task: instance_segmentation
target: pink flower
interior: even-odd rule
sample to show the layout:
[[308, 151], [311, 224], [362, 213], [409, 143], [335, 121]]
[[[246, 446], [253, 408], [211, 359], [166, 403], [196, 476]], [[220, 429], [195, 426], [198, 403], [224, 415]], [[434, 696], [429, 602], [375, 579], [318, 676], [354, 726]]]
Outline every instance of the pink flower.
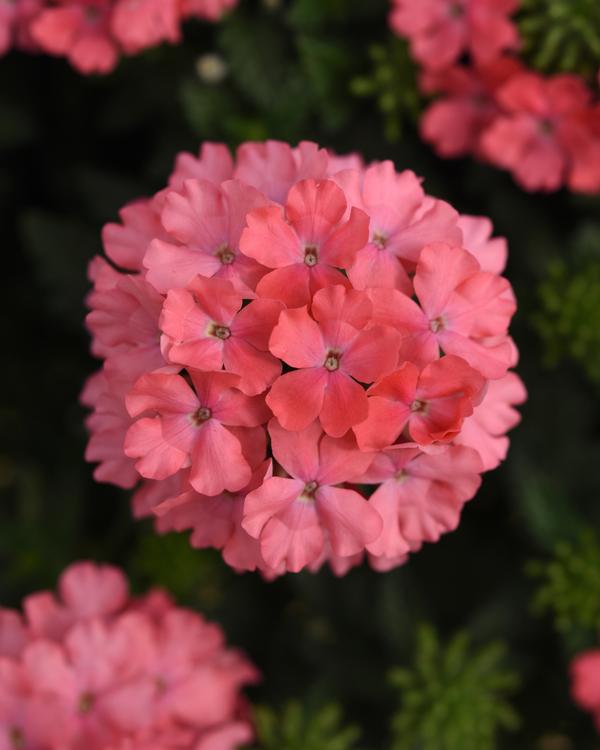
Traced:
[[571, 691], [573, 699], [581, 708], [593, 714], [596, 725], [600, 731], [600, 650], [589, 650], [578, 655], [571, 664]]
[[169, 178], [169, 188], [181, 192], [187, 179], [206, 180], [218, 184], [233, 178], [233, 161], [229, 149], [223, 144], [204, 142], [201, 147], [198, 157], [186, 152], [178, 153], [175, 163], [175, 168]]
[[245, 501], [243, 527], [250, 535], [260, 540], [261, 552], [266, 562], [275, 568], [284, 561], [288, 570], [296, 572], [318, 558], [322, 551], [326, 534], [335, 553], [344, 557], [356, 554], [377, 537], [381, 529], [381, 520], [363, 497], [354, 491], [335, 486], [365, 471], [371, 461], [371, 455], [359, 452], [352, 437], [336, 440], [324, 435], [316, 422], [300, 432], [288, 432], [275, 419], [268, 424], [275, 459], [289, 473], [289, 479], [277, 476], [266, 479], [262, 485], [248, 494]]
[[191, 371], [193, 390], [180, 375], [154, 373], [142, 376], [126, 398], [127, 409], [133, 418], [150, 412], [157, 416], [142, 416], [128, 430], [124, 448], [126, 455], [137, 459], [136, 468], [142, 476], [152, 479], [165, 479], [186, 466], [191, 466], [190, 483], [197, 492], [216, 496], [225, 490], [236, 491], [245, 486], [251, 478], [251, 469], [244, 457], [240, 440], [228, 428], [232, 426], [256, 427], [268, 418], [262, 397], [250, 398], [237, 389], [239, 377], [229, 373]]
[[511, 77], [522, 70], [521, 64], [515, 59], [508, 57], [501, 57], [483, 67], [473, 67], [457, 66], [437, 71], [426, 70], [421, 78], [421, 88], [428, 93], [442, 92], [445, 96], [437, 100], [426, 109], [421, 118], [420, 131], [424, 140], [432, 143], [439, 155], [445, 157], [457, 157], [472, 153], [482, 158], [480, 143], [481, 134], [493, 121], [500, 111], [495, 95], [498, 89]]
[[65, 0], [60, 6], [45, 8], [34, 20], [31, 27], [32, 36], [44, 51], [54, 55], [67, 57], [73, 66], [82, 73], [107, 73], [115, 68], [118, 60], [118, 48], [110, 33], [109, 25], [111, 8], [109, 0], [87, 0], [83, 3], [78, 0]]
[[[269, 345], [270, 352], [295, 369], [280, 376], [273, 384], [267, 398], [267, 403], [284, 428], [290, 430], [302, 430], [318, 417], [324, 430], [333, 437], [341, 437], [354, 425], [364, 420], [367, 415], [367, 397], [361, 383], [370, 383], [393, 369], [397, 363], [398, 335], [391, 327], [377, 326], [362, 330], [369, 319], [371, 306], [364, 294], [353, 292], [346, 294], [343, 286], [332, 286], [317, 292], [312, 303], [312, 318], [306, 307], [283, 311], [272, 333]], [[343, 296], [350, 311], [342, 315], [334, 307]]]
[[348, 221], [342, 221], [347, 205], [343, 191], [332, 181], [305, 180], [296, 184], [289, 192], [284, 210], [277, 206], [265, 206], [250, 213], [247, 218], [248, 226], [241, 235], [240, 248], [244, 254], [273, 270], [260, 280], [256, 289], [259, 296], [280, 300], [291, 308], [307, 304], [316, 291], [326, 286], [348, 283], [339, 269], [347, 269], [352, 263], [357, 251], [365, 245], [368, 237], [368, 217], [364, 212], [352, 207]]
[[417, 61], [427, 68], [442, 69], [456, 62], [463, 53], [469, 52], [477, 63], [485, 64], [496, 58], [505, 50], [515, 49], [518, 45], [518, 31], [508, 17], [518, 8], [518, 0], [395, 0], [390, 17], [390, 24], [395, 33], [410, 38], [412, 54]]
[[255, 300], [242, 308], [243, 298], [228, 281], [197, 276], [186, 289], [169, 290], [164, 304], [161, 320], [161, 329], [165, 335], [169, 361], [194, 369], [218, 370], [222, 368], [240, 376], [239, 388], [248, 395], [256, 395], [264, 391], [281, 374], [281, 362], [268, 352], [269, 338], [282, 310], [282, 304], [273, 300]]
[[516, 180], [527, 190], [556, 190], [565, 182], [571, 189], [586, 192], [594, 192], [600, 189], [600, 138], [590, 125], [590, 93], [581, 79], [572, 75], [559, 75], [546, 79], [535, 73], [522, 73], [511, 78], [498, 92], [498, 102], [504, 110], [481, 137], [484, 156], [493, 163], [512, 171]]
[[408, 552], [418, 550], [424, 541], [436, 542], [443, 533], [456, 529], [464, 503], [473, 497], [482, 482], [479, 473], [482, 469], [478, 454], [473, 449], [451, 446], [442, 452], [430, 454], [422, 453], [417, 446], [407, 444], [393, 446], [377, 456], [366, 474], [358, 481], [380, 484], [370, 499], [373, 508], [377, 510], [383, 521], [381, 534], [367, 546], [368, 552], [377, 557], [402, 559]]
[[[213, 497], [202, 495], [190, 490], [166, 500], [155, 507], [154, 512], [158, 517], [158, 525], [163, 530], [192, 530], [190, 541], [192, 548], [214, 548], [222, 551], [223, 559], [236, 570], [244, 570], [269, 569], [261, 556], [259, 543], [247, 533], [242, 526], [244, 500], [247, 494], [261, 485], [265, 479], [272, 476], [271, 461], [264, 461], [257, 466], [248, 485], [237, 493], [225, 492]], [[265, 455], [265, 430], [257, 427], [258, 439], [250, 442], [258, 446], [260, 454]], [[251, 457], [246, 453], [245, 457], [253, 467]]]
[[462, 215], [457, 223], [463, 234], [462, 246], [470, 252], [478, 261], [482, 270], [499, 275], [505, 270], [508, 252], [507, 241], [502, 237], [492, 237], [493, 227], [491, 221], [486, 217], [478, 217]]
[[374, 303], [376, 322], [395, 327], [405, 332], [400, 358], [423, 364], [437, 358], [440, 348], [445, 352], [462, 358], [487, 378], [500, 378], [514, 362], [514, 347], [506, 335], [507, 328], [516, 306], [511, 288], [506, 280], [491, 273], [481, 271], [476, 259], [466, 250], [437, 242], [424, 248], [420, 257], [413, 283], [421, 307], [407, 297], [394, 290], [371, 290], [370, 296]]
[[134, 55], [150, 47], [156, 46], [165, 41], [173, 43], [180, 41], [180, 14], [178, 0], [116, 0], [112, 12], [110, 24], [112, 34], [126, 54]]
[[[252, 741], [253, 732], [241, 706], [240, 688], [258, 680], [258, 673], [241, 653], [226, 648], [221, 629], [192, 611], [176, 608], [167, 596], [155, 591], [140, 600], [129, 600], [126, 580], [118, 569], [85, 562], [70, 566], [60, 579], [61, 603], [50, 590], [26, 598], [24, 622], [13, 612], [10, 619], [0, 615], [0, 639], [9, 628], [13, 644], [19, 641], [18, 648], [6, 649], [0, 656], [0, 747], [10, 750], [21, 746], [37, 750], [108, 750], [176, 750], [235, 750], [241, 742]], [[54, 613], [47, 609], [40, 628], [40, 603], [54, 603]]]
[[89, 378], [81, 395], [81, 402], [94, 410], [86, 419], [86, 427], [91, 435], [85, 453], [86, 461], [99, 462], [94, 472], [94, 478], [99, 482], [108, 482], [125, 489], [134, 487], [139, 478], [134, 461], [125, 455], [123, 449], [126, 432], [131, 424], [131, 420], [125, 406], [125, 396], [133, 384], [131, 379], [123, 376], [112, 368], [105, 367], [104, 371], [97, 372]]
[[407, 171], [397, 174], [391, 161], [368, 166], [363, 175], [354, 170], [346, 170], [337, 174], [334, 180], [349, 194], [351, 203], [365, 211], [370, 218], [370, 232], [368, 244], [357, 252], [355, 259], [348, 271], [349, 278], [355, 288], [362, 289], [370, 287], [392, 287], [412, 296], [412, 286], [407, 274], [408, 270], [413, 270], [421, 249], [431, 241], [445, 240], [451, 243], [460, 242], [461, 234], [457, 226], [458, 213], [444, 201], [427, 200], [418, 178], [414, 173]]
[[270, 140], [263, 143], [247, 142], [238, 147], [236, 157], [235, 178], [257, 189], [271, 200], [283, 205], [291, 188], [299, 181], [307, 179], [322, 180], [328, 176], [328, 154], [315, 143], [303, 141], [294, 150], [287, 143]]
[[140, 199], [125, 206], [119, 213], [121, 223], [110, 223], [105, 225], [102, 232], [103, 243], [106, 255], [118, 266], [129, 271], [141, 271], [143, 267], [142, 261], [151, 240], [155, 238], [167, 239], [168, 237], [160, 222], [160, 215], [157, 202], [146, 199]]
[[[519, 421], [514, 406], [526, 398], [522, 383], [509, 370], [519, 357], [507, 329], [516, 306], [510, 283], [500, 276], [506, 261], [506, 240], [492, 236], [492, 224], [484, 217], [460, 216], [449, 204], [426, 195], [412, 171], [397, 173], [390, 161], [365, 166], [359, 155], [337, 156], [307, 141], [294, 148], [277, 141], [241, 144], [234, 160], [222, 144], [204, 143], [197, 156], [180, 153], [166, 189], [127, 206], [102, 234], [109, 262], [95, 257], [88, 272], [95, 288], [88, 298], [93, 353], [103, 361], [102, 370], [90, 378], [81, 399], [93, 411], [86, 421], [90, 436], [85, 458], [98, 462], [94, 477], [135, 491], [131, 502], [134, 517], [152, 517], [157, 533], [190, 531], [191, 546], [217, 548], [231, 568], [257, 571], [269, 581], [291, 569], [315, 571], [327, 563], [337, 576], [366, 560], [381, 572], [403, 564], [422, 542], [456, 526], [462, 505], [476, 491], [482, 471], [493, 468], [506, 456], [508, 431]], [[37, 602], [38, 619], [59, 634], [71, 623], [62, 606], [43, 598]], [[135, 748], [147, 750], [155, 743], [176, 747], [182, 743], [168, 728], [161, 736], [137, 734]], [[195, 748], [226, 745], [238, 731], [227, 725]], [[410, 463], [412, 499], [398, 491], [396, 474]], [[375, 501], [366, 501], [349, 483], [372, 483]], [[372, 460], [394, 472], [375, 477], [366, 470]]]
[[86, 324], [93, 336], [92, 351], [97, 357], [112, 357], [135, 350], [137, 354], [153, 361], [156, 367], [162, 366], [163, 362], [159, 346], [159, 331], [158, 322], [163, 302], [162, 296], [140, 275], [126, 275], [114, 272], [108, 265], [110, 277], [102, 275], [99, 280], [96, 274], [97, 266], [92, 273], [95, 281], [95, 288], [86, 301], [91, 310], [86, 319]]
[[364, 450], [380, 450], [394, 443], [406, 427], [410, 439], [421, 445], [428, 445], [434, 442], [449, 442], [459, 434], [464, 420], [472, 414], [474, 405], [480, 399], [485, 380], [477, 371], [470, 367], [461, 358], [448, 355], [427, 365], [421, 372], [412, 362], [405, 362], [400, 369], [380, 379], [367, 390], [369, 410], [367, 419], [353, 427], [360, 448]]
[[475, 449], [479, 454], [485, 471], [496, 468], [506, 457], [510, 441], [505, 434], [520, 422], [521, 416], [514, 407], [525, 402], [527, 393], [522, 381], [515, 373], [509, 372], [501, 379], [492, 381], [488, 384], [487, 391], [481, 403], [475, 407], [473, 415], [467, 418], [455, 442]]
[[226, 181], [219, 185], [203, 180], [186, 180], [181, 192], [171, 191], [166, 194], [162, 218], [162, 225], [179, 244], [156, 239], [151, 242], [143, 261], [146, 269], [146, 278], [158, 291], [165, 293], [171, 288], [184, 287], [198, 274], [207, 277], [216, 277], [230, 281], [239, 293], [247, 298], [255, 296], [254, 290], [258, 281], [266, 271], [257, 262], [239, 252], [240, 236], [245, 225], [247, 214], [254, 209], [267, 204], [267, 200], [256, 190], [238, 181]]

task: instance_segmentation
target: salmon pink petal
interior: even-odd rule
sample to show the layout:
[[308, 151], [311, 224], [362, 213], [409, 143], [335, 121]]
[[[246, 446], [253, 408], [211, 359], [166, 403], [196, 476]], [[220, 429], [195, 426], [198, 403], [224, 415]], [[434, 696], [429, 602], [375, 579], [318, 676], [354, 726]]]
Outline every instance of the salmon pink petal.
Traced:
[[157, 411], [161, 413], [168, 413], [183, 414], [192, 413], [198, 406], [198, 400], [195, 394], [182, 377], [177, 375], [156, 373], [149, 373], [139, 378], [134, 387], [126, 397], [126, 404], [129, 414], [133, 417], [137, 416], [146, 411]]
[[217, 338], [207, 337], [183, 343], [175, 344], [166, 343], [163, 350], [168, 361], [174, 364], [182, 365], [199, 370], [221, 370], [224, 360], [224, 343]]
[[[322, 244], [325, 248], [326, 240], [331, 236], [344, 215], [346, 208], [346, 200], [343, 192], [332, 180], [318, 181], [307, 179], [299, 182], [291, 188], [287, 198], [286, 207], [286, 216], [303, 243], [308, 244], [316, 244], [319, 250]], [[357, 232], [364, 231], [364, 219], [357, 215], [353, 220], [359, 224]], [[339, 244], [334, 241], [332, 251], [334, 255]]]
[[269, 343], [269, 349], [271, 353], [293, 367], [298, 368], [318, 367], [323, 365], [326, 355], [325, 346], [319, 325], [310, 316], [306, 307], [287, 310], [282, 310], [277, 323], [272, 332]]
[[480, 271], [479, 265], [474, 257], [464, 249], [441, 243], [434, 243], [424, 248], [420, 256], [414, 281], [415, 291], [424, 310], [429, 319], [433, 320], [442, 314], [449, 299], [457, 286], [474, 274]]
[[277, 477], [266, 478], [261, 486], [246, 495], [244, 503], [242, 526], [250, 536], [258, 539], [269, 520], [283, 511], [296, 501], [303, 491], [305, 484], [302, 480]]
[[488, 346], [450, 331], [444, 329], [438, 333], [437, 338], [442, 349], [448, 354], [453, 354], [465, 360], [484, 377], [494, 379], [504, 376], [512, 363], [513, 351], [510, 341], [506, 339], [496, 344]]
[[125, 437], [124, 452], [129, 458], [136, 458], [136, 469], [144, 477], [150, 479], [164, 479], [174, 474], [186, 464], [188, 457], [186, 452], [170, 445], [164, 439], [159, 418], [143, 418], [134, 423], [129, 429]]
[[423, 203], [418, 215], [408, 227], [404, 228], [390, 240], [389, 248], [409, 266], [408, 270], [413, 270], [420, 257], [423, 248], [432, 243], [441, 241], [453, 245], [460, 245], [462, 234], [458, 224], [459, 214], [445, 201], [430, 199]]
[[297, 572], [317, 559], [323, 551], [324, 537], [312, 502], [296, 502], [289, 506], [277, 516], [269, 520], [261, 536], [260, 547], [263, 558], [269, 567], [276, 568], [283, 564], [288, 571]]
[[407, 404], [400, 401], [392, 401], [386, 398], [374, 396], [368, 398], [368, 417], [362, 422], [353, 426], [353, 430], [361, 451], [380, 450], [394, 443], [402, 433], [410, 415], [410, 408]]
[[369, 383], [390, 372], [396, 367], [401, 340], [399, 333], [389, 326], [376, 325], [360, 333], [349, 346], [342, 356], [341, 365], [345, 371], [349, 373], [358, 380], [365, 383]]
[[405, 269], [399, 259], [392, 253], [381, 249], [371, 243], [357, 253], [353, 263], [348, 270], [348, 277], [356, 289], [367, 289], [373, 287], [388, 287], [397, 289], [408, 296], [412, 295], [412, 284]]
[[250, 396], [259, 394], [266, 390], [281, 373], [281, 362], [267, 351], [260, 351], [241, 338], [234, 337], [225, 345], [223, 358], [225, 369], [239, 375], [241, 379], [238, 387], [245, 393]]
[[508, 250], [506, 239], [502, 237], [492, 238], [493, 227], [491, 221], [485, 217], [462, 215], [458, 222], [463, 235], [462, 246], [466, 249], [478, 260], [482, 271], [487, 271], [496, 274], [502, 274], [506, 265]]
[[327, 320], [338, 320], [348, 324], [359, 331], [370, 321], [372, 313], [372, 304], [367, 295], [359, 291], [340, 285], [331, 285], [323, 288], [316, 292], [312, 300], [311, 309], [312, 316], [321, 323]]
[[170, 289], [185, 287], [198, 274], [208, 277], [214, 276], [221, 269], [221, 262], [215, 255], [166, 242], [156, 238], [149, 245], [143, 260], [143, 265], [147, 269], [146, 278], [158, 291], [166, 294]]
[[352, 490], [328, 486], [318, 488], [316, 495], [316, 504], [318, 516], [328, 533], [331, 546], [335, 554], [344, 557], [353, 555], [365, 549], [367, 544], [374, 541], [380, 534], [382, 529], [382, 520], [378, 512], [358, 493]]
[[155, 237], [162, 237], [164, 233], [158, 212], [151, 201], [142, 199], [129, 204], [119, 211], [120, 224], [112, 223], [105, 225], [102, 231], [102, 239], [106, 254], [116, 265], [128, 270], [141, 271], [143, 259], [149, 244]]
[[320, 290], [329, 286], [340, 285], [351, 290], [351, 284], [345, 275], [338, 269], [320, 262], [309, 270], [309, 287], [311, 296], [313, 296]]
[[281, 312], [284, 308], [283, 304], [276, 300], [268, 299], [258, 299], [243, 307], [236, 316], [231, 327], [232, 335], [237, 338], [242, 339], [248, 344], [261, 351], [267, 351], [269, 347], [269, 340], [273, 330], [279, 319]]
[[240, 249], [247, 256], [272, 269], [281, 268], [304, 261], [304, 252], [299, 239], [294, 229], [285, 221], [283, 210], [277, 206], [265, 206], [254, 211], [247, 216], [247, 227], [243, 230], [240, 240]]
[[294, 478], [307, 482], [314, 481], [319, 475], [319, 444], [323, 434], [318, 422], [314, 422], [302, 430], [293, 432], [284, 429], [276, 419], [271, 419], [268, 427], [274, 459]]
[[241, 489], [249, 483], [252, 474], [251, 469], [243, 455], [240, 442], [228, 429], [214, 419], [209, 419], [198, 431], [192, 451], [190, 481], [191, 485], [198, 493], [210, 496], [218, 495], [225, 490], [236, 491]]
[[206, 249], [216, 248], [219, 244], [225, 241], [227, 236], [227, 212], [224, 199], [220, 187], [206, 180], [186, 180], [180, 192], [172, 190], [166, 194], [164, 207], [162, 213], [162, 222], [166, 230], [177, 240], [185, 245], [196, 246]]
[[257, 427], [264, 423], [270, 418], [271, 414], [265, 403], [264, 397], [259, 395], [255, 396], [249, 396], [236, 389], [231, 388], [223, 392], [217, 401], [214, 401], [211, 410], [214, 418], [225, 425], [244, 427]]
[[319, 448], [320, 464], [318, 472], [313, 475], [319, 484], [334, 485], [346, 482], [355, 481], [365, 473], [373, 459], [373, 455], [359, 451], [354, 436], [349, 433], [341, 438], [332, 438], [326, 435], [322, 437]]
[[217, 278], [209, 278], [198, 275], [192, 280], [188, 287], [193, 294], [199, 307], [214, 321], [223, 325], [230, 325], [236, 314], [242, 306], [242, 296], [237, 292], [229, 281]]
[[361, 422], [367, 417], [368, 411], [367, 397], [363, 388], [355, 381], [342, 372], [338, 371], [328, 374], [320, 416], [321, 425], [327, 434], [338, 438], [345, 434], [352, 426]]
[[257, 284], [256, 291], [258, 297], [277, 301], [290, 308], [296, 308], [309, 304], [311, 295], [311, 273], [308, 267], [303, 263], [298, 263], [281, 268], [278, 268], [264, 275]]
[[169, 187], [180, 192], [186, 179], [204, 179], [218, 184], [231, 178], [233, 174], [233, 160], [228, 147], [220, 143], [205, 142], [201, 145], [198, 157], [186, 152], [182, 152], [177, 155], [175, 162], [175, 168], [169, 179]]
[[188, 373], [194, 386], [200, 405], [213, 408], [227, 391], [238, 386], [241, 378], [236, 374], [222, 371], [208, 372], [197, 370], [191, 370]]
[[371, 507], [377, 511], [382, 519], [382, 529], [380, 535], [373, 541], [366, 546], [370, 554], [380, 557], [392, 558], [405, 555], [411, 551], [411, 546], [402, 535], [399, 524], [399, 500], [394, 480], [390, 480], [382, 483], [369, 500]]
[[289, 372], [282, 375], [275, 380], [266, 398], [266, 402], [283, 427], [288, 430], [301, 430], [307, 427], [318, 417], [322, 410], [327, 380], [327, 372], [324, 368], [320, 367]]
[[347, 268], [351, 266], [355, 258], [357, 252], [367, 244], [369, 237], [369, 217], [361, 210], [353, 207], [347, 222], [338, 227], [326, 240], [320, 250], [320, 256], [323, 262], [341, 268]]

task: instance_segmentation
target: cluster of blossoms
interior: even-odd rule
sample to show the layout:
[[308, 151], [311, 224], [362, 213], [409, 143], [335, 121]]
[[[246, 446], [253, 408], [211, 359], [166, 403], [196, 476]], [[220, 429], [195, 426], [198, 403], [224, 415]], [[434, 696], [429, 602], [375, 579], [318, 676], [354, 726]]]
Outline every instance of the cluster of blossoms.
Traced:
[[425, 93], [442, 95], [423, 113], [420, 133], [444, 158], [472, 154], [482, 160], [511, 171], [517, 182], [527, 190], [553, 191], [564, 185], [575, 191], [593, 193], [600, 191], [600, 102], [578, 75], [562, 74], [546, 77], [527, 69], [515, 55], [520, 43], [518, 31], [510, 16], [519, 9], [519, 0], [392, 0], [391, 27], [396, 33], [409, 39], [412, 55], [421, 67], [420, 86]]
[[84, 74], [109, 72], [115, 68], [121, 54], [134, 55], [164, 42], [177, 43], [181, 37], [181, 25], [184, 20], [194, 17], [215, 22], [228, 10], [237, 4], [237, 0], [0, 0], [0, 56], [13, 47], [32, 52], [41, 51], [68, 59], [74, 68]]
[[176, 607], [165, 593], [157, 590], [139, 599], [130, 599], [125, 576], [116, 568], [85, 562], [71, 565], [60, 577], [58, 598], [51, 591], [38, 592], [24, 599], [23, 612], [0, 608], [0, 748], [12, 750], [234, 750], [252, 739], [253, 733], [241, 687], [257, 681], [258, 673], [242, 654], [226, 647], [221, 629], [190, 610]]
[[525, 400], [524, 386], [512, 371], [518, 355], [507, 331], [516, 303], [509, 282], [500, 275], [506, 262], [506, 241], [493, 237], [489, 219], [459, 215], [449, 204], [426, 195], [413, 172], [397, 173], [390, 161], [364, 166], [358, 156], [338, 157], [306, 141], [294, 149], [279, 141], [240, 145], [235, 162], [222, 144], [204, 144], [198, 157], [180, 153], [166, 190], [123, 207], [119, 222], [103, 228], [106, 259], [95, 257], [89, 270], [94, 289], [88, 300], [93, 353], [104, 360], [102, 370], [90, 378], [81, 398], [91, 408], [87, 460], [99, 462], [94, 477], [129, 489], [143, 479], [132, 500], [136, 516], [155, 515], [158, 531], [192, 529], [191, 545], [221, 549], [225, 561], [237, 570], [259, 570], [268, 577], [328, 563], [340, 575], [367, 556], [375, 569], [385, 570], [402, 563], [410, 553], [457, 526], [462, 506], [477, 493], [482, 472], [495, 468], [507, 453], [506, 433], [520, 418], [512, 406]]

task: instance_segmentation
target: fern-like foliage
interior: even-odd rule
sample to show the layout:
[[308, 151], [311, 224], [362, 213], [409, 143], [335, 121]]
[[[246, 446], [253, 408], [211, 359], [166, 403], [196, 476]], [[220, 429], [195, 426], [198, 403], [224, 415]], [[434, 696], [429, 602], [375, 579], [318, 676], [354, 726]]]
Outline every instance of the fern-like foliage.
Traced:
[[415, 660], [412, 668], [395, 670], [391, 676], [393, 684], [400, 689], [400, 706], [393, 720], [393, 739], [390, 750], [494, 750], [499, 730], [514, 730], [518, 725], [518, 717], [506, 698], [516, 687], [518, 680], [517, 675], [505, 666], [505, 650], [503, 644], [493, 643], [477, 649], [471, 647], [467, 634], [458, 634], [446, 645], [442, 644], [432, 627], [423, 626], [418, 635]]
[[404, 40], [393, 38], [388, 45], [374, 44], [369, 49], [371, 64], [371, 72], [354, 78], [351, 83], [351, 93], [358, 97], [372, 98], [383, 116], [386, 139], [392, 142], [398, 141], [402, 134], [403, 123], [407, 120], [416, 121], [420, 110], [421, 100], [416, 84], [416, 69]]
[[357, 750], [357, 742], [360, 732], [356, 727], [343, 724], [341, 709], [335, 704], [326, 705], [314, 711], [306, 708], [300, 702], [291, 701], [279, 712], [267, 707], [255, 707], [254, 712], [258, 742], [255, 750]]
[[561, 632], [567, 633], [576, 628], [597, 629], [600, 625], [600, 541], [595, 533], [587, 530], [574, 542], [562, 542], [557, 545], [553, 557], [549, 560], [532, 562], [529, 566], [529, 572], [539, 580], [539, 585], [534, 601], [534, 607], [540, 612], [549, 611], [553, 614], [556, 626]]
[[539, 286], [540, 308], [534, 318], [534, 323], [545, 345], [545, 357], [547, 364], [554, 365], [564, 359], [571, 359], [578, 363], [592, 381], [600, 384], [600, 227], [590, 224], [575, 240], [570, 260], [556, 259], [549, 263], [546, 277]]
[[544, 72], [554, 72], [567, 71], [593, 77], [600, 66], [600, 3], [596, 0], [522, 0], [521, 11], [519, 18], [519, 28], [523, 41], [523, 53], [533, 65]]

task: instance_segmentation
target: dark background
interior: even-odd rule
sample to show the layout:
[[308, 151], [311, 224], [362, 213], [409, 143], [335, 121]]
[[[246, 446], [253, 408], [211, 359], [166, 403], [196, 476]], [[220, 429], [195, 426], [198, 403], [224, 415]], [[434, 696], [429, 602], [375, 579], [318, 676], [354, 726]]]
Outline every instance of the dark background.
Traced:
[[[431, 622], [444, 640], [465, 629], [475, 645], [502, 639], [508, 647], [507, 664], [521, 675], [512, 703], [521, 717], [521, 730], [500, 738], [498, 748], [584, 750], [598, 746], [591, 720], [570, 704], [567, 661], [576, 650], [597, 642], [593, 625], [578, 623], [577, 606], [571, 628], [558, 632], [551, 616], [532, 607], [540, 582], [526, 571], [529, 560], [548, 560], [559, 540], [578, 541], [582, 530], [597, 529], [600, 518], [599, 426], [600, 264], [600, 199], [561, 193], [551, 196], [526, 194], [505, 174], [470, 161], [441, 161], [418, 138], [413, 116], [419, 106], [413, 72], [403, 46], [388, 35], [385, 3], [295, 1], [272, 9], [248, 1], [219, 27], [189, 23], [182, 46], [160, 48], [126, 61], [109, 77], [82, 77], [61, 60], [13, 53], [0, 61], [0, 217], [4, 280], [0, 315], [3, 351], [0, 373], [0, 601], [14, 607], [31, 590], [53, 586], [60, 571], [74, 559], [91, 558], [123, 565], [138, 592], [155, 583], [169, 588], [182, 604], [197, 607], [223, 624], [230, 640], [246, 649], [265, 675], [251, 699], [277, 706], [294, 696], [310, 704], [337, 701], [351, 721], [362, 726], [365, 747], [386, 747], [390, 717], [400, 704], [386, 677], [393, 666], [411, 664], [419, 623]], [[99, 366], [88, 354], [89, 341], [83, 326], [86, 264], [100, 249], [100, 229], [125, 202], [163, 187], [177, 151], [196, 150], [203, 139], [238, 142], [268, 137], [288, 140], [311, 139], [340, 153], [357, 150], [368, 160], [387, 158], [426, 177], [426, 191], [450, 201], [460, 212], [489, 215], [510, 244], [509, 276], [520, 305], [512, 330], [523, 357], [518, 369], [530, 392], [506, 464], [486, 477], [477, 498], [466, 507], [460, 529], [415, 555], [407, 566], [384, 575], [358, 568], [339, 581], [326, 570], [265, 583], [257, 575], [235, 575], [216, 554], [191, 550], [184, 535], [155, 536], [150, 523], [132, 521], [126, 492], [95, 483], [83, 458], [86, 438], [78, 396], [86, 376]], [[201, 53], [217, 51], [228, 64], [228, 76], [216, 85], [200, 80], [194, 64]], [[591, 575], [588, 587], [581, 596], [600, 600], [600, 577]]]

